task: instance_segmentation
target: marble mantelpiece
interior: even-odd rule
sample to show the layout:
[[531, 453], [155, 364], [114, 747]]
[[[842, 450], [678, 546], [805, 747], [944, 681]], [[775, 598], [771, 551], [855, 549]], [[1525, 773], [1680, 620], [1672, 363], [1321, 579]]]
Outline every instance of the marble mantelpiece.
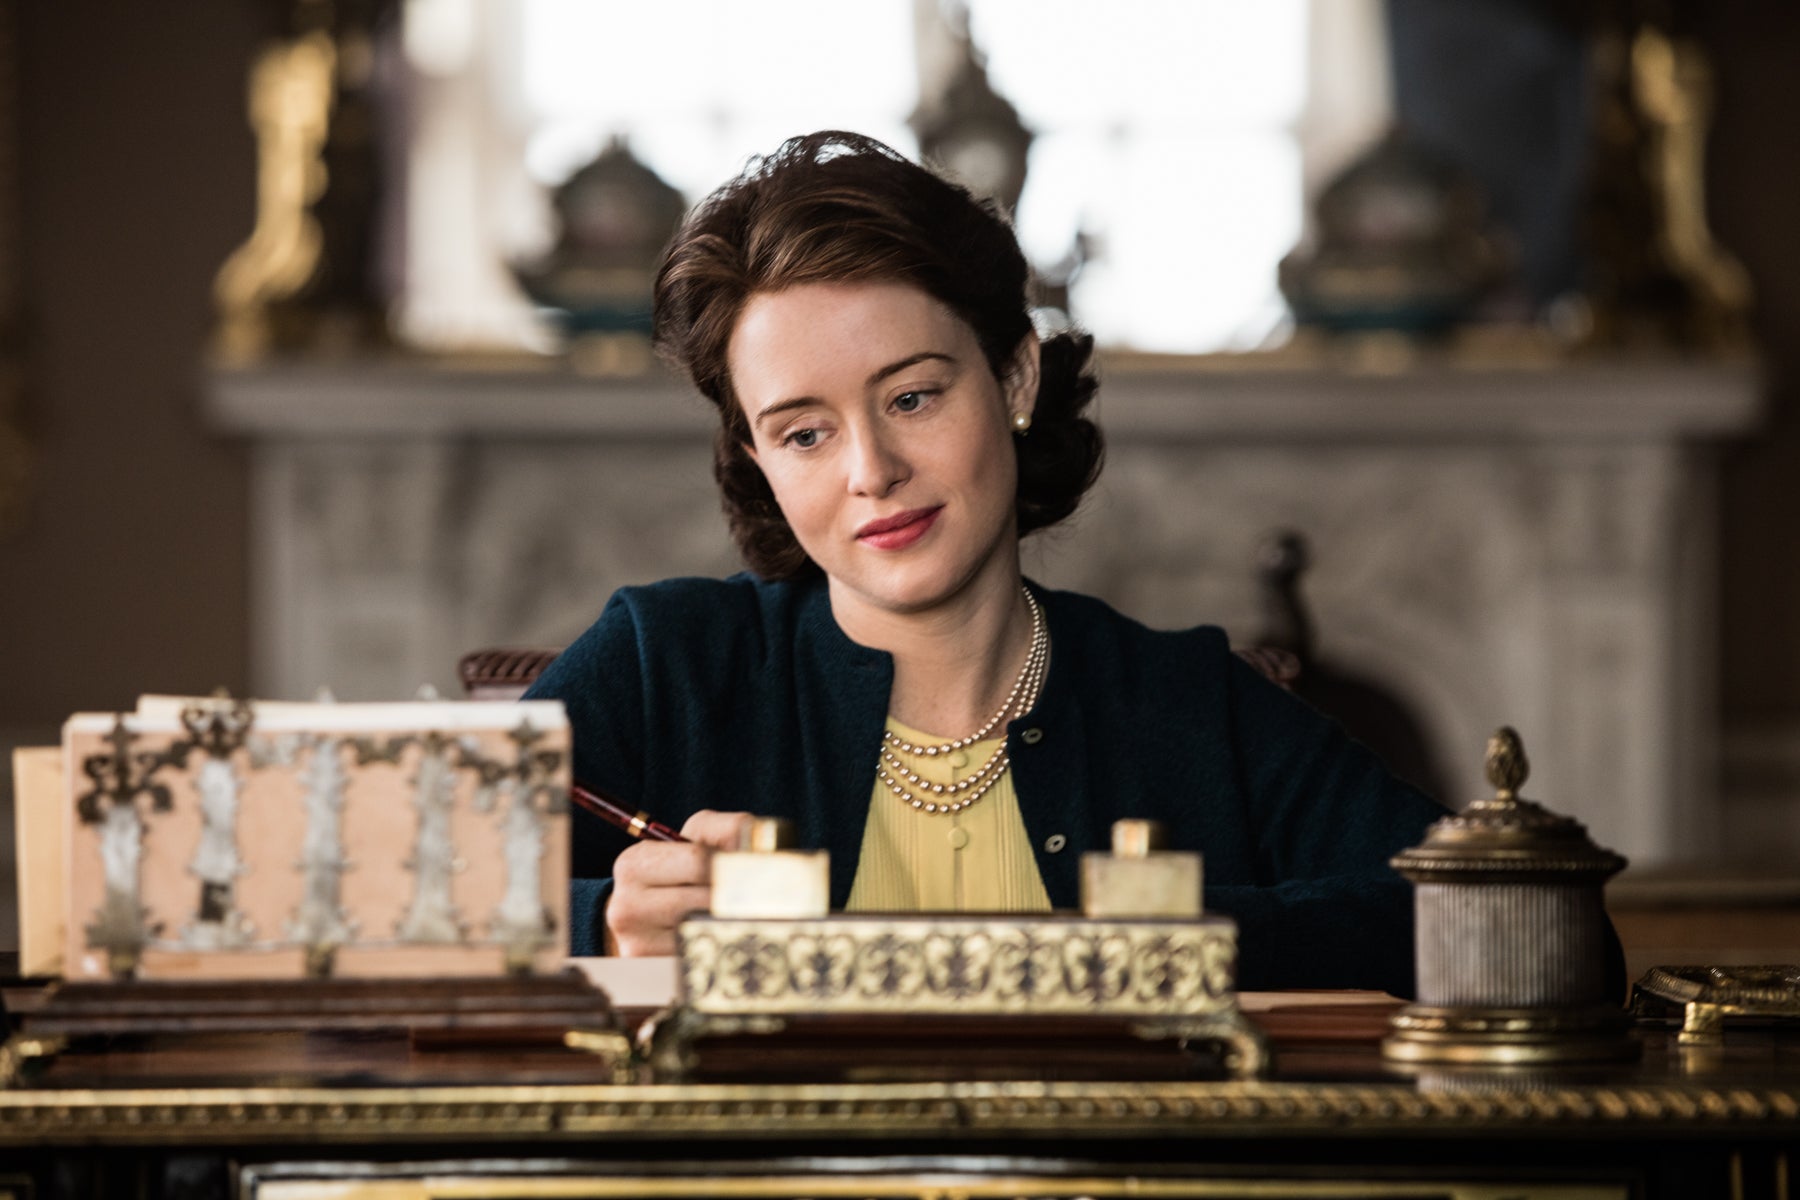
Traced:
[[[1419, 365], [1380, 374], [1239, 359], [1107, 362], [1098, 410], [1109, 441], [1109, 463], [1096, 494], [1071, 525], [1028, 541], [1027, 570], [1045, 583], [1091, 591], [1154, 626], [1221, 623], [1246, 642], [1257, 632], [1256, 547], [1276, 527], [1303, 531], [1314, 549], [1307, 587], [1324, 655], [1340, 669], [1382, 681], [1420, 716], [1461, 800], [1479, 794], [1481, 747], [1494, 725], [1515, 724], [1532, 750], [1532, 794], [1588, 822], [1596, 839], [1644, 864], [1730, 852], [1718, 843], [1713, 445], [1753, 426], [1758, 380], [1751, 367], [1674, 361]], [[724, 574], [736, 568], [710, 478], [711, 409], [668, 377], [586, 378], [560, 368], [469, 370], [417, 363], [281, 365], [213, 374], [207, 403], [215, 427], [255, 442], [255, 685], [260, 695], [301, 698], [328, 684], [341, 699], [402, 697], [426, 681], [453, 695], [455, 658], [477, 645], [561, 645], [587, 625], [614, 587], [683, 573]]]

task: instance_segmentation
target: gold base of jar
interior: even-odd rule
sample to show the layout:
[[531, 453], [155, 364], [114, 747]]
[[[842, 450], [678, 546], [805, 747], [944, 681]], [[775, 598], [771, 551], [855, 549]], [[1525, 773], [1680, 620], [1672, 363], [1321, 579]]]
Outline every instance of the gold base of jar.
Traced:
[[1630, 1035], [1631, 1022], [1624, 1010], [1605, 1004], [1565, 1008], [1412, 1005], [1405, 1007], [1391, 1019], [1392, 1033], [1382, 1042], [1383, 1057], [1398, 1062], [1515, 1065], [1620, 1061], [1640, 1056], [1641, 1044]]

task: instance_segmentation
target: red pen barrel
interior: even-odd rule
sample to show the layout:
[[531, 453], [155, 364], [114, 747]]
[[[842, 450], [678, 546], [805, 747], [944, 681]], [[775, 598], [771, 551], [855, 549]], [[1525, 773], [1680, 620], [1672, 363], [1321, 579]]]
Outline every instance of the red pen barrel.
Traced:
[[644, 840], [668, 842], [681, 842], [686, 840], [673, 829], [652, 819], [647, 813], [631, 809], [608, 796], [579, 782], [574, 782], [571, 788], [571, 799], [580, 807], [636, 838]]

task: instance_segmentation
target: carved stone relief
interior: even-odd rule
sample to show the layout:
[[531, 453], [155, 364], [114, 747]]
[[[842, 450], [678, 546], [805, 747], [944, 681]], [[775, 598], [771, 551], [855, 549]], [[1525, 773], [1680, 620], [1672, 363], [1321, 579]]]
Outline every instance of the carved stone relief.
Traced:
[[[1417, 715], [1460, 800], [1481, 794], [1480, 749], [1495, 726], [1515, 724], [1534, 745], [1536, 797], [1587, 822], [1596, 839], [1645, 864], [1704, 853], [1719, 824], [1711, 766], [1709, 455], [1684, 440], [1682, 420], [1707, 433], [1725, 421], [1713, 399], [1693, 398], [1694, 417], [1681, 416], [1690, 385], [1647, 399], [1642, 420], [1615, 407], [1560, 436], [1553, 422], [1593, 386], [1578, 378], [1566, 400], [1535, 379], [1528, 426], [1495, 419], [1494, 381], [1475, 377], [1484, 397], [1464, 427], [1412, 396], [1397, 404], [1363, 390], [1349, 407], [1302, 398], [1261, 411], [1243, 394], [1210, 409], [1196, 399], [1194, 431], [1164, 435], [1181, 402], [1165, 384], [1142, 398], [1108, 385], [1108, 469], [1075, 521], [1027, 541], [1026, 571], [1046, 584], [1090, 592], [1154, 627], [1222, 624], [1241, 645], [1258, 637], [1256, 550], [1272, 529], [1298, 529], [1314, 549], [1305, 587], [1323, 658], [1385, 686]], [[326, 683], [343, 699], [401, 697], [425, 681], [452, 695], [457, 656], [481, 645], [564, 645], [590, 623], [615, 587], [683, 574], [723, 575], [738, 569], [710, 475], [710, 430], [662, 392], [634, 403], [620, 390], [587, 426], [572, 405], [566, 434], [527, 412], [514, 436], [485, 424], [457, 434], [439, 414], [410, 437], [391, 429], [365, 441], [272, 436], [260, 470], [259, 692], [301, 698]], [[494, 408], [528, 403], [496, 384]], [[463, 393], [456, 412], [486, 411]]]

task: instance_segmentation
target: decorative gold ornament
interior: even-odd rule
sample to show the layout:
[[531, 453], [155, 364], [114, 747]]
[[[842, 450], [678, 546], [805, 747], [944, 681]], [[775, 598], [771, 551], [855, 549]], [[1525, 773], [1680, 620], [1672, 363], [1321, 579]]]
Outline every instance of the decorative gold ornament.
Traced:
[[1678, 1041], [1683, 1045], [1713, 1045], [1721, 1041], [1728, 1018], [1741, 1018], [1756, 1022], [1777, 1021], [1788, 1025], [1800, 1019], [1800, 965], [1769, 965], [1765, 966], [1661, 966], [1652, 968], [1633, 988], [1630, 1011], [1639, 1018], [1658, 1019], [1681, 1015], [1682, 1026]]
[[1592, 39], [1590, 92], [1595, 111], [1588, 230], [1591, 285], [1589, 342], [1606, 348], [1672, 344], [1711, 351], [1736, 352], [1749, 346], [1748, 316], [1754, 301], [1751, 279], [1741, 263], [1712, 236], [1707, 209], [1706, 144], [1713, 117], [1713, 73], [1704, 48], [1645, 19], [1605, 22]]
[[1744, 266], [1714, 239], [1708, 221], [1705, 190], [1706, 139], [1712, 116], [1713, 73], [1703, 50], [1696, 43], [1672, 37], [1650, 26], [1639, 30], [1631, 45], [1631, 85], [1640, 109], [1651, 122], [1652, 176], [1663, 204], [1662, 249], [1676, 274], [1686, 281], [1719, 324], [1718, 332], [1741, 335], [1741, 321], [1753, 303], [1753, 288]]
[[322, 31], [265, 50], [251, 70], [249, 109], [258, 145], [257, 216], [251, 236], [223, 263], [213, 287], [220, 320], [215, 334], [215, 353], [226, 363], [258, 359], [271, 348], [271, 305], [299, 294], [318, 269], [323, 247], [322, 231], [309, 208], [327, 186], [323, 153], [329, 131], [337, 56], [334, 40]]

